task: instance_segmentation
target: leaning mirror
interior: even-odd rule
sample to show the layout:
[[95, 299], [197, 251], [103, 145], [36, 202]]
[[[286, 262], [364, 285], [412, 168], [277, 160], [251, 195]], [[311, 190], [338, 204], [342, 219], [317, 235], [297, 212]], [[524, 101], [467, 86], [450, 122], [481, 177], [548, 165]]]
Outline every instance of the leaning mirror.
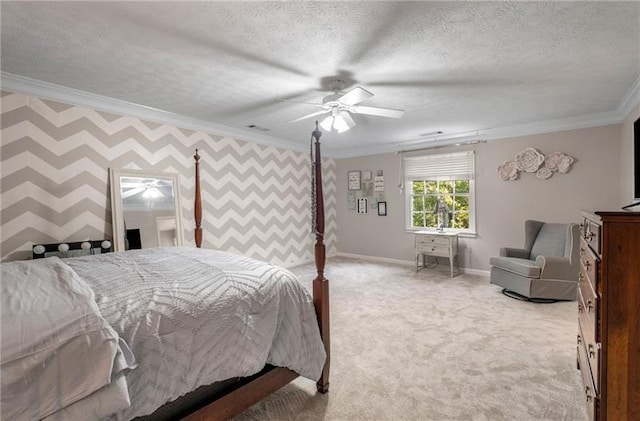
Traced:
[[163, 173], [151, 173], [133, 170], [117, 169], [111, 168], [110, 173], [113, 234], [114, 251], [121, 251], [144, 248], [174, 246], [182, 246], [182, 235], [181, 212], [179, 186], [179, 178], [177, 174]]

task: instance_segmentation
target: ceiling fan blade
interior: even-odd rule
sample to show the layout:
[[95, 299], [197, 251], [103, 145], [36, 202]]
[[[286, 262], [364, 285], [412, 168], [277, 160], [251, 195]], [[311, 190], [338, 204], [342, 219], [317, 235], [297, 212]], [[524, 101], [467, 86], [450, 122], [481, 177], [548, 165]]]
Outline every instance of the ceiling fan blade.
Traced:
[[350, 128], [354, 127], [356, 124], [349, 112], [345, 111], [341, 111], [340, 114], [344, 120], [347, 126]]
[[374, 96], [372, 93], [358, 86], [356, 86], [336, 100], [346, 105], [354, 105]]
[[330, 110], [324, 110], [315, 112], [298, 118], [287, 122], [287, 124], [293, 123], [299, 121], [318, 115], [326, 113]]
[[349, 109], [354, 113], [372, 115], [391, 118], [400, 118], [404, 115], [404, 110], [390, 109], [386, 108], [382, 108], [363, 106], [353, 106]]

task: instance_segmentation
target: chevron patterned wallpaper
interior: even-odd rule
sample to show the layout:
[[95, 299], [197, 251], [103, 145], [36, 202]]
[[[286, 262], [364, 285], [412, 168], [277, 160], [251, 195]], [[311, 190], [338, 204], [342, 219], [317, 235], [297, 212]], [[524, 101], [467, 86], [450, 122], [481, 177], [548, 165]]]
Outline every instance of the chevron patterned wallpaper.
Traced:
[[[314, 240], [310, 234], [310, 164], [308, 154], [266, 146], [216, 135], [55, 102], [17, 93], [1, 92], [1, 180], [0, 248], [3, 261], [29, 258], [32, 244], [107, 238], [112, 237], [108, 176], [108, 167], [179, 173], [185, 245], [193, 245], [194, 152], [197, 147], [200, 151], [203, 206], [204, 247], [224, 250], [281, 265], [290, 266], [313, 259], [312, 246]], [[323, 163], [326, 218], [325, 238], [329, 255], [336, 253], [336, 168], [334, 159], [325, 159]]]

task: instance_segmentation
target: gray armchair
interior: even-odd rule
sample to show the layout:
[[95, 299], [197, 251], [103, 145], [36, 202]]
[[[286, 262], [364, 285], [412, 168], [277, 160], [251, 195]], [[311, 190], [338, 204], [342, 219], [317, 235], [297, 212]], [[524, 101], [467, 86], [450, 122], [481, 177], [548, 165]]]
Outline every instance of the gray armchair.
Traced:
[[537, 301], [575, 300], [578, 286], [579, 256], [578, 248], [579, 234], [579, 224], [559, 224], [529, 220], [525, 222], [525, 243], [523, 249], [511, 248], [500, 248], [500, 257], [490, 257], [491, 269], [490, 282], [504, 288], [503, 293], [515, 298]]

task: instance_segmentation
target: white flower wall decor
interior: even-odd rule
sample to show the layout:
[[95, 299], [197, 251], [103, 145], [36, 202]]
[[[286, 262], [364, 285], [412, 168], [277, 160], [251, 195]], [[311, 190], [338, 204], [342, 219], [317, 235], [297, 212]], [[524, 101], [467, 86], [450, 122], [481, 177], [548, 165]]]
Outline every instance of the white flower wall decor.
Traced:
[[543, 180], [549, 179], [555, 172], [562, 173], [568, 173], [575, 158], [560, 152], [555, 152], [545, 155], [533, 148], [527, 148], [515, 155], [514, 160], [506, 161], [497, 168], [499, 178], [504, 181], [518, 180], [520, 172], [535, 173], [536, 177]]
[[545, 159], [544, 155], [539, 152], [533, 148], [527, 148], [515, 155], [515, 160], [517, 168], [521, 171], [533, 173], [536, 172]]
[[516, 180], [519, 176], [519, 171], [516, 165], [516, 161], [506, 161], [498, 167], [499, 178], [504, 181]]

